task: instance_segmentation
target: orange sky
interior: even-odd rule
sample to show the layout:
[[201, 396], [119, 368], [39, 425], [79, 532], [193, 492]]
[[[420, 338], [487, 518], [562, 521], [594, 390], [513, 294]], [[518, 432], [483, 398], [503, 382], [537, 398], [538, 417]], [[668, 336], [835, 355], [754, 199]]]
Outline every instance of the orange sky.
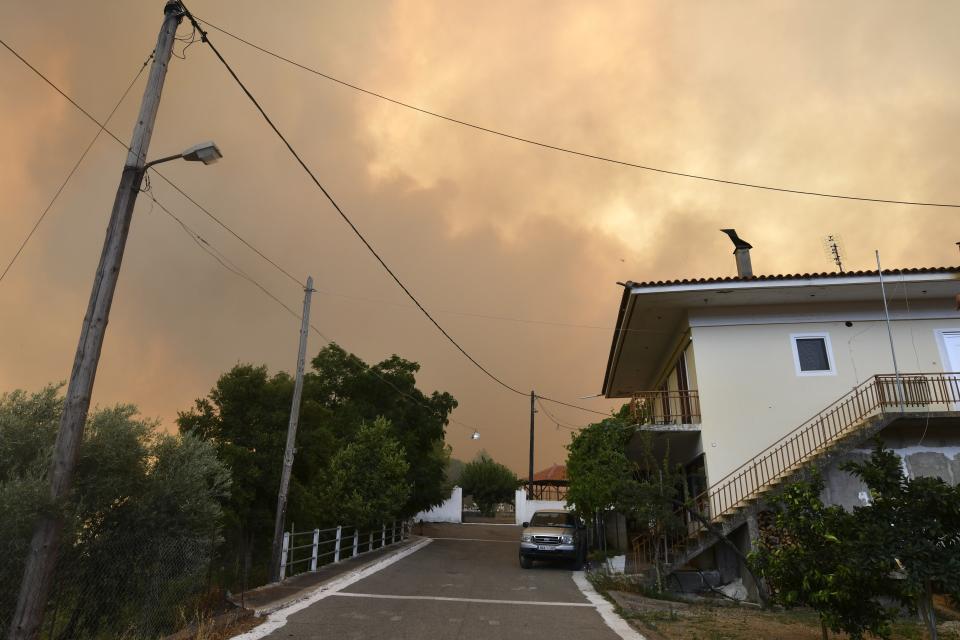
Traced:
[[[523, 2], [283, 2], [193, 0], [193, 13], [347, 81], [465, 120], [568, 147], [670, 169], [795, 188], [899, 199], [959, 202], [960, 95], [956, 89], [958, 4], [943, 2]], [[452, 125], [338, 86], [275, 61], [211, 31], [211, 37], [380, 253], [465, 348], [512, 385], [569, 400], [599, 392], [621, 290], [616, 281], [734, 274], [730, 243], [717, 229], [734, 226], [751, 244], [757, 273], [828, 270], [821, 237], [831, 232], [844, 237], [849, 268], [870, 268], [876, 247], [889, 267], [955, 264], [960, 228], [955, 211], [819, 199], [685, 180], [563, 155]], [[315, 278], [314, 324], [369, 362], [397, 353], [422, 363], [421, 388], [450, 390], [461, 403], [454, 417], [481, 430], [479, 442], [455, 425], [447, 433], [456, 456], [469, 459], [481, 447], [520, 472], [526, 469], [529, 400], [504, 392], [475, 370], [414, 310], [306, 178], [206, 48], [198, 42], [171, 64], [150, 156], [168, 155], [201, 140], [215, 139], [226, 157], [213, 167], [171, 162], [164, 172], [290, 272]], [[298, 325], [284, 310], [205, 255], [166, 215], [139, 199], [94, 395], [94, 403], [132, 402], [167, 424], [236, 362], [255, 362], [289, 370], [295, 365]], [[105, 137], [95, 147], [0, 288], [0, 390], [37, 387], [67, 376], [124, 153]], [[98, 117], [105, 117], [155, 42], [163, 1], [131, 3], [30, 2], [7, 5], [0, 35]], [[0, 262], [5, 264], [97, 129], [4, 50], [0, 49]], [[299, 309], [301, 292], [162, 183], [153, 181], [157, 197], [238, 265]], [[539, 414], [537, 468], [564, 461], [569, 434]], [[116, 115], [111, 128], [127, 139], [142, 90], [141, 83]], [[602, 327], [576, 328], [459, 316], [459, 312]], [[584, 424], [590, 415], [557, 406], [550, 411], [565, 424]], [[583, 405], [606, 411], [611, 402], [583, 399]]]

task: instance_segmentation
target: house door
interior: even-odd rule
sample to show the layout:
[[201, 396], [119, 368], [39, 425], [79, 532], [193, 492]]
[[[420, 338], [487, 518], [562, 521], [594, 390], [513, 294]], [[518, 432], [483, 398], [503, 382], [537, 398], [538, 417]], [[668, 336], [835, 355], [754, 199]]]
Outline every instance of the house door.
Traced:
[[[943, 364], [945, 370], [954, 373], [960, 373], [960, 331], [946, 331], [941, 334], [946, 357], [946, 361]], [[952, 399], [960, 399], [960, 375], [949, 376], [949, 394]], [[960, 402], [954, 402], [952, 408], [954, 410], [960, 410]]]

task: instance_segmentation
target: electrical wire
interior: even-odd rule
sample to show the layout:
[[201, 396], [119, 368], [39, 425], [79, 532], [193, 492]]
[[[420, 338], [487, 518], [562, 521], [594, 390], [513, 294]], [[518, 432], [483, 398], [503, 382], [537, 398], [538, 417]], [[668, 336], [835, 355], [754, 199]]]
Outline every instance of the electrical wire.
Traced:
[[[252, 284], [273, 301], [279, 305], [298, 321], [302, 321], [302, 316], [263, 285], [236, 265], [211, 243], [158, 200], [152, 190], [146, 190], [147, 195], [151, 198], [151, 202], [178, 224], [182, 231], [187, 234], [196, 245], [215, 260], [226, 270]], [[407, 398], [434, 412], [438, 410], [419, 398], [399, 388], [386, 378], [378, 373], [373, 367], [368, 365], [365, 370], [370, 373], [390, 387], [398, 394]], [[327, 336], [310, 322], [309, 329], [329, 345], [336, 342]], [[472, 431], [477, 429], [449, 416], [445, 416], [447, 421]]]
[[[433, 313], [524, 324], [552, 326], [566, 328], [574, 328], [598, 330], [615, 331], [615, 327], [523, 318], [495, 315], [443, 309], [434, 309]], [[416, 309], [414, 305], [405, 304], [389, 300], [346, 294], [339, 292], [321, 289], [314, 290], [321, 295], [390, 306], [403, 309]], [[622, 328], [619, 333], [667, 334], [667, 331], [652, 329], [636, 329]]]
[[[205, 207], [200, 204], [175, 183], [160, 172], [154, 166], [149, 169], [220, 226], [273, 267], [282, 273], [301, 288], [304, 286], [302, 282], [234, 231]], [[36, 75], [92, 122], [96, 124], [116, 142], [129, 151], [129, 146], [125, 143], [103, 123], [102, 123], [38, 69], [0, 38], [0, 43]], [[606, 416], [607, 414], [543, 396], [538, 396], [545, 400], [594, 414]], [[508, 386], [511, 391], [526, 396], [527, 394]], [[206, 33], [201, 39], [206, 41]], [[425, 309], [419, 308], [426, 313]], [[446, 335], [442, 328], [440, 330]]]
[[195, 18], [211, 28], [231, 38], [267, 55], [337, 84], [410, 110], [468, 128], [515, 141], [566, 154], [636, 169], [679, 177], [733, 186], [799, 195], [835, 199], [912, 206], [952, 208], [960, 208], [960, 204], [902, 200], [874, 197], [848, 195], [793, 188], [782, 187], [715, 177], [668, 169], [642, 164], [577, 150], [528, 138], [466, 121], [425, 108], [417, 106], [340, 79], [263, 47], [206, 20], [201, 18]]
[[[303, 284], [301, 281], [227, 226], [224, 222], [200, 204], [175, 183], [168, 178], [155, 167], [148, 169], [158, 176], [206, 215], [264, 260], [302, 288]], [[71, 104], [75, 108], [125, 149], [129, 150], [129, 146], [107, 127], [105, 122], [101, 122], [69, 95], [17, 52], [7, 44], [4, 40], [0, 39], [0, 43], [36, 75]]]
[[[209, 242], [160, 202], [152, 192], [147, 192], [153, 203], [176, 222], [191, 238], [198, 246], [216, 260], [226, 270], [251, 283], [298, 320], [303, 319], [298, 313], [256, 280], [247, 274], [235, 264], [227, 258]], [[330, 340], [320, 334], [328, 342]]]
[[[461, 354], [489, 378], [502, 387], [518, 395], [526, 396], [527, 394], [504, 381], [481, 364], [460, 345], [437, 321], [383, 259], [321, 182], [282, 132], [268, 115], [260, 103], [240, 78], [209, 38], [208, 33], [202, 29], [196, 19], [186, 7], [181, 3], [186, 16], [200, 33], [201, 39], [211, 50], [270, 127], [284, 144], [289, 152], [358, 238], [388, 274], [425, 316]], [[544, 399], [562, 405], [601, 415], [607, 414], [545, 397]]]
[[578, 431], [583, 427], [576, 427], [562, 422], [553, 415], [540, 400], [538, 396], [535, 395], [537, 405], [545, 414], [557, 427], [572, 431]]
[[[67, 185], [104, 131], [106, 126], [124, 101], [129, 92], [134, 86], [153, 57], [153, 52], [151, 51], [102, 124], [98, 122], [99, 128], [55, 192], [53, 196], [21, 243], [19, 247], [0, 275], [1, 283], [19, 257]], [[24, 63], [30, 65], [1, 38], [0, 43]]]

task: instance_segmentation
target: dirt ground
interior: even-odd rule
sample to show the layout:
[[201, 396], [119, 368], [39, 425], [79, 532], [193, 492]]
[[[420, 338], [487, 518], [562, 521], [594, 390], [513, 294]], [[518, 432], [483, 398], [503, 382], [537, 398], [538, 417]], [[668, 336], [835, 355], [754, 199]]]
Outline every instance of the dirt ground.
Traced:
[[[619, 612], [649, 640], [822, 640], [818, 616], [813, 611], [763, 611], [758, 608], [746, 606], [722, 606], [691, 604], [646, 598], [637, 594], [612, 591], [607, 594], [617, 604]], [[903, 619], [895, 625], [892, 640], [924, 640], [928, 635], [919, 623]], [[940, 625], [940, 637], [944, 640], [960, 640], [960, 624], [952, 621]], [[845, 639], [847, 635], [830, 633], [830, 638]]]

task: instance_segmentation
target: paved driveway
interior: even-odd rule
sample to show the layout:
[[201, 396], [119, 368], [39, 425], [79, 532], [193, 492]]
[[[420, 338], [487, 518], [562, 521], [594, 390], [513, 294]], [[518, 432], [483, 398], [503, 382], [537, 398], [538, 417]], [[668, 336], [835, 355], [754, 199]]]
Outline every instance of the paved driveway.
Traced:
[[288, 615], [286, 624], [268, 635], [268, 639], [357, 639], [390, 638], [426, 640], [533, 638], [575, 640], [614, 640], [641, 637], [635, 634], [620, 635], [609, 627], [596, 607], [578, 586], [569, 567], [538, 564], [531, 570], [520, 569], [517, 559], [518, 528], [465, 525], [423, 532], [435, 537], [429, 544], [379, 571], [330, 594], [298, 612]]

